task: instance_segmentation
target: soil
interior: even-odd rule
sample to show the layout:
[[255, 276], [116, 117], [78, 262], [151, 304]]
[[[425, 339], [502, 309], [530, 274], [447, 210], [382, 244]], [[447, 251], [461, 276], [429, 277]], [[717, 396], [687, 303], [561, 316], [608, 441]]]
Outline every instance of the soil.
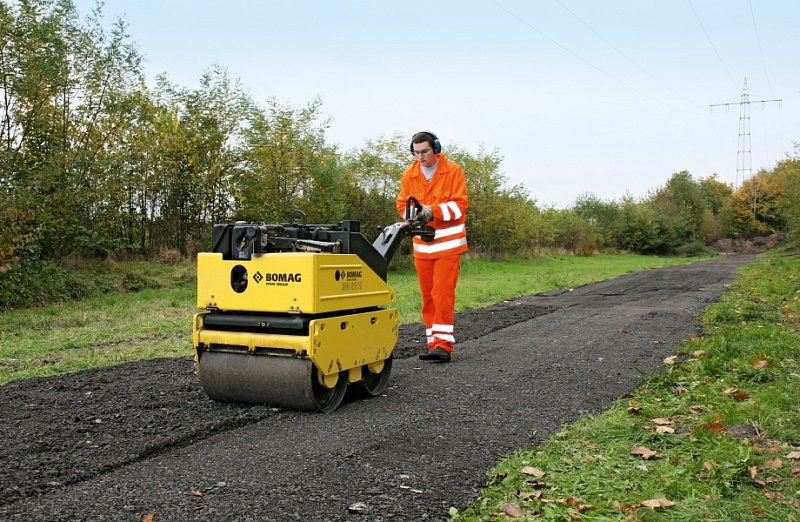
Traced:
[[156, 359], [58, 377], [14, 382], [0, 388], [0, 519], [34, 521], [140, 521], [151, 515], [154, 521], [282, 520], [331, 521], [442, 520], [452, 505], [461, 511], [479, 494], [491, 468], [516, 449], [538, 445], [578, 416], [599, 412], [637, 386], [641, 375], [658, 371], [680, 341], [699, 334], [697, 315], [718, 299], [738, 267], [754, 259], [752, 255], [733, 255], [691, 265], [646, 271], [587, 286], [505, 301], [491, 307], [456, 315], [457, 349], [450, 364], [427, 363], [416, 358], [425, 335], [421, 326], [403, 326], [396, 349], [391, 385], [384, 395], [370, 399], [349, 398], [331, 415], [299, 412], [270, 407], [223, 404], [209, 400], [200, 387], [191, 359]]

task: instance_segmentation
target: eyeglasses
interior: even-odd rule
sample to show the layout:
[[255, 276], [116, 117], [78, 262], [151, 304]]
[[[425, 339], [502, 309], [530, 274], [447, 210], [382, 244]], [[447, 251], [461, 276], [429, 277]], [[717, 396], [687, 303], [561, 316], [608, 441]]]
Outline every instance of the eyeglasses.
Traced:
[[416, 151], [412, 151], [412, 155], [417, 156], [423, 156], [433, 151], [432, 150], [431, 148], [427, 148], [427, 149]]

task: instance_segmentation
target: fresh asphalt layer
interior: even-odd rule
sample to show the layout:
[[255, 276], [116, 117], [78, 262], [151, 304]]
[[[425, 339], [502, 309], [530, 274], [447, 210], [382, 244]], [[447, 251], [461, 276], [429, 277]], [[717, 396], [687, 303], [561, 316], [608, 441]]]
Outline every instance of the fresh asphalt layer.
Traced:
[[424, 333], [420, 326], [403, 326], [397, 346], [390, 388], [380, 398], [347, 400], [332, 414], [297, 412], [268, 407], [221, 404], [209, 400], [200, 388], [191, 359], [157, 359], [52, 378], [13, 382], [0, 388], [0, 519], [32, 521], [140, 521], [152, 514], [152, 521], [330, 521], [442, 520], [451, 506], [462, 509], [479, 494], [490, 469], [514, 450], [539, 444], [580, 415], [599, 412], [637, 385], [640, 374], [658, 371], [679, 342], [699, 334], [698, 315], [721, 295], [737, 267], [753, 260], [753, 256], [728, 256], [689, 265], [639, 272], [605, 282], [507, 301], [491, 307], [456, 315], [457, 349], [452, 363], [428, 363], [416, 358]]

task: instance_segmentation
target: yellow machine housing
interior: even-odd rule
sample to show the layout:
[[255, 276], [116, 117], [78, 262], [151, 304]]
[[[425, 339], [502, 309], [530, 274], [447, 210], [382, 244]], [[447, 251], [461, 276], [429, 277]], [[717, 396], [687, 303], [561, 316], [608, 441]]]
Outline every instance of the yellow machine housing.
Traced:
[[199, 253], [197, 260], [197, 305], [202, 311], [195, 315], [193, 323], [195, 358], [202, 387], [210, 397], [218, 401], [269, 404], [307, 410], [331, 411], [339, 405], [349, 384], [355, 384], [363, 395], [377, 396], [386, 389], [399, 328], [399, 313], [394, 309], [395, 293], [386, 282], [386, 267], [409, 223], [399, 223], [386, 228], [373, 245], [361, 236], [358, 222], [348, 221], [333, 225], [307, 225], [304, 218], [302, 224], [269, 225], [242, 223], [215, 226], [211, 252]]

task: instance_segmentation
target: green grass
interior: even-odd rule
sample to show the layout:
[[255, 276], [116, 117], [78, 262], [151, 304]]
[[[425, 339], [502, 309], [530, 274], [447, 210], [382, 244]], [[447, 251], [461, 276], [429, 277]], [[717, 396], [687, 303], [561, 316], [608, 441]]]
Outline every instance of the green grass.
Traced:
[[[103, 280], [103, 293], [109, 288], [122, 288], [130, 291], [105, 293], [88, 298], [44, 306], [0, 312], [0, 384], [17, 379], [54, 375], [148, 358], [190, 356], [192, 352], [191, 318], [196, 309], [194, 266], [136, 262], [87, 267]], [[557, 256], [515, 261], [489, 261], [464, 257], [457, 293], [457, 311], [486, 306], [507, 298], [603, 280], [634, 271], [695, 261], [687, 258], [662, 258], [633, 255], [616, 254], [588, 257]], [[389, 283], [395, 290], [402, 324], [418, 321], [420, 301], [416, 275], [412, 269], [389, 272]]]
[[[491, 471], [483, 495], [463, 512], [451, 509], [452, 522], [495, 520], [579, 520], [747, 521], [751, 520], [800, 521], [800, 284], [800, 261], [796, 255], [770, 253], [742, 270], [742, 276], [703, 317], [705, 335], [685, 342], [673, 359], [665, 360], [665, 372], [646, 378], [633, 396], [619, 401], [602, 415], [585, 417], [566, 427], [541, 447], [517, 451]], [[654, 499], [666, 499], [672, 505], [653, 509], [641, 503]], [[655, 453], [647, 459], [643, 456], [648, 450]]]

